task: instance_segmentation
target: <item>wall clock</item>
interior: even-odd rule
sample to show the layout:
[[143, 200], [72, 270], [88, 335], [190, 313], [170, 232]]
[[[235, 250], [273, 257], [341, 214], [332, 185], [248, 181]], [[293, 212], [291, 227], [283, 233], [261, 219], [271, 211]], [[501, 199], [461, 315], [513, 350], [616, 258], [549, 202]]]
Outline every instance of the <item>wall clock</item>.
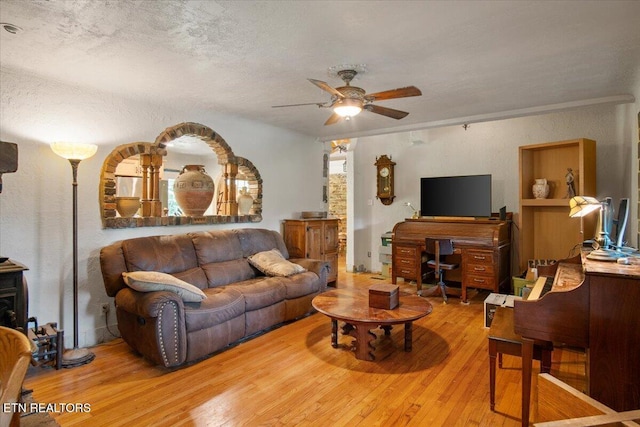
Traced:
[[377, 172], [377, 198], [385, 205], [390, 205], [395, 197], [394, 192], [394, 166], [397, 164], [390, 159], [387, 155], [383, 155], [376, 159], [375, 165]]

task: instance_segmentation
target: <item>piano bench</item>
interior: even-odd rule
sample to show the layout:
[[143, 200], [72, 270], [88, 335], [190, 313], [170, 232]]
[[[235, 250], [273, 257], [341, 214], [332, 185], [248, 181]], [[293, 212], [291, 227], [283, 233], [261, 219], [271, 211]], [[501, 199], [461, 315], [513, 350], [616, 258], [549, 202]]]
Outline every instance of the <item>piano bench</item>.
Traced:
[[[497, 307], [489, 330], [488, 341], [490, 372], [490, 407], [493, 412], [495, 409], [495, 389], [496, 367], [496, 356], [499, 360], [499, 366], [502, 367], [502, 354], [522, 357], [523, 338], [514, 332], [514, 313], [512, 308], [501, 307]], [[541, 361], [541, 372], [546, 373], [550, 373], [551, 363], [551, 353], [553, 349], [553, 345], [551, 342], [535, 341], [533, 359]], [[528, 426], [528, 420], [530, 396], [530, 390], [525, 390], [523, 381], [522, 400], [522, 426]]]

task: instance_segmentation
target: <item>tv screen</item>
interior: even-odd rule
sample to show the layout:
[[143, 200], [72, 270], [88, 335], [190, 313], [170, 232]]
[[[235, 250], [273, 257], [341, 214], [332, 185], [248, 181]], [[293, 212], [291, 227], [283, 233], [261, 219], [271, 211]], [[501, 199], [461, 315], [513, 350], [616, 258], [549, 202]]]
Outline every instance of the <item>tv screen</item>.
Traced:
[[491, 174], [485, 175], [460, 176], [444, 177], [431, 177], [421, 178], [421, 216], [481, 217], [491, 217]]

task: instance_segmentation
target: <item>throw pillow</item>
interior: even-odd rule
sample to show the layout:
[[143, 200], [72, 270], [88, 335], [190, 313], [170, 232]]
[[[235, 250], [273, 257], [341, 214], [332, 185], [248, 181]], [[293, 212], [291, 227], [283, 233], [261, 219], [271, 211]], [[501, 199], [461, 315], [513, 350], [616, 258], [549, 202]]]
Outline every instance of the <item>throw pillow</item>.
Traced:
[[153, 271], [136, 271], [134, 272], [122, 272], [123, 278], [126, 284], [133, 289], [142, 292], [160, 291], [161, 290], [173, 292], [180, 296], [184, 302], [200, 302], [207, 297], [199, 288], [175, 277], [169, 274]]
[[285, 277], [306, 271], [304, 267], [286, 260], [277, 248], [272, 250], [260, 252], [248, 257], [249, 263], [266, 275], [271, 276], [280, 276]]

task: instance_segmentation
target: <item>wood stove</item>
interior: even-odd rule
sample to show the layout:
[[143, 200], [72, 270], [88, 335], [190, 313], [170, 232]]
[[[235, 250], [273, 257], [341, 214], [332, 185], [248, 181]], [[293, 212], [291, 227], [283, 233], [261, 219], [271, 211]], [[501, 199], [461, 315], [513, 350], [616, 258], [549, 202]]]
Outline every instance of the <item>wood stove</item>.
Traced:
[[0, 326], [4, 326], [14, 328], [20, 328], [26, 331], [28, 315], [28, 291], [26, 279], [23, 275], [23, 271], [28, 270], [28, 267], [10, 259], [0, 263]]

